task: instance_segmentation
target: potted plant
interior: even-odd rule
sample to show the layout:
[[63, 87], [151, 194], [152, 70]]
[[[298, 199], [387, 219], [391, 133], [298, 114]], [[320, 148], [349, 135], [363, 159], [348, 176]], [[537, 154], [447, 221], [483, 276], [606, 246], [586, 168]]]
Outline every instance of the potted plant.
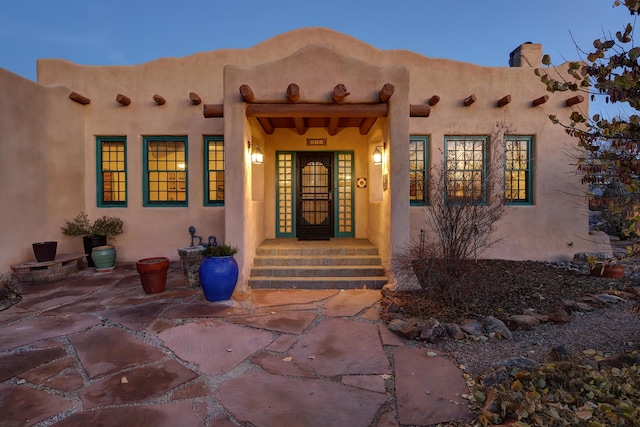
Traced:
[[601, 277], [619, 279], [624, 277], [625, 269], [624, 265], [617, 264], [617, 258], [611, 258], [600, 260], [596, 257], [590, 254], [587, 258], [590, 270], [590, 276]]
[[205, 297], [209, 301], [214, 301], [229, 300], [235, 288], [238, 277], [238, 264], [233, 256], [238, 252], [238, 248], [229, 244], [222, 245], [208, 245], [204, 251], [204, 257], [199, 269], [199, 275], [200, 281]]
[[136, 269], [139, 275], [142, 287], [145, 293], [150, 294], [163, 292], [165, 290], [169, 264], [169, 259], [165, 257], [142, 258], [136, 262]]
[[[79, 236], [83, 238], [84, 249], [89, 267], [96, 267], [91, 255], [94, 248], [103, 246], [107, 246], [108, 239], [120, 234], [123, 232], [123, 220], [117, 217], [104, 215], [91, 222], [88, 216], [85, 212], [80, 212], [76, 217], [71, 220], [65, 220], [65, 224], [61, 229], [64, 235]], [[106, 248], [102, 249], [110, 253], [108, 257], [109, 259], [113, 258], [113, 264], [115, 264], [115, 249]]]

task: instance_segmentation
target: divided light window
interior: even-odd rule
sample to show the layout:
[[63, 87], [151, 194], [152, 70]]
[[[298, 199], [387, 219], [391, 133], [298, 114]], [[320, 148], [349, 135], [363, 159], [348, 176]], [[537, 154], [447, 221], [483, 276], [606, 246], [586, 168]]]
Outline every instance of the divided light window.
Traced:
[[505, 136], [505, 196], [509, 204], [532, 204], [533, 200], [532, 181], [533, 167], [532, 153], [533, 137], [529, 136]]
[[114, 137], [97, 137], [97, 146], [96, 150], [97, 156], [97, 205], [101, 207], [107, 207], [112, 206], [125, 207], [127, 204], [127, 198], [126, 153], [126, 137], [122, 136]]
[[429, 146], [429, 136], [411, 136], [409, 145], [410, 165], [409, 175], [410, 185], [410, 201], [411, 205], [425, 205], [428, 201], [427, 173]]
[[188, 187], [187, 172], [187, 136], [167, 136], [163, 137], [143, 137], [143, 151], [144, 173], [143, 181], [144, 193], [144, 206], [188, 206], [187, 191]]
[[204, 205], [223, 205], [225, 195], [224, 191], [225, 183], [224, 139], [220, 136], [206, 136], [204, 141], [205, 183], [205, 196]]
[[455, 202], [481, 202], [486, 199], [487, 137], [477, 136], [467, 136], [463, 137], [445, 137], [445, 164], [446, 196], [448, 200]]

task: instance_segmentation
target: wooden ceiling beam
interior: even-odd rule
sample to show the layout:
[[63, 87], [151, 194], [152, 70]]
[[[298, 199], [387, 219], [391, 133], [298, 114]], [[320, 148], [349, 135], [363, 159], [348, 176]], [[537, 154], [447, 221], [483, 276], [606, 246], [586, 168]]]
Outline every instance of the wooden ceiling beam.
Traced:
[[339, 103], [343, 102], [344, 98], [350, 94], [347, 90], [346, 86], [343, 84], [339, 84], [334, 87], [333, 92], [333, 98], [334, 102]]
[[429, 117], [431, 109], [429, 105], [419, 104], [410, 104], [410, 117]]
[[257, 117], [258, 121], [262, 127], [266, 134], [270, 135], [274, 133], [274, 127], [271, 121], [268, 117]]
[[300, 90], [298, 85], [294, 83], [290, 83], [287, 89], [287, 97], [290, 102], [296, 102], [299, 100], [300, 96]]
[[376, 117], [368, 117], [363, 120], [363, 121], [359, 128], [359, 133], [362, 135], [367, 135], [369, 131], [375, 123], [377, 119]]
[[247, 117], [272, 117], [276, 118], [299, 117], [330, 117], [328, 118], [353, 117], [363, 118], [370, 117], [388, 117], [388, 105], [383, 103], [378, 104], [248, 104], [246, 111]]
[[201, 97], [196, 93], [194, 92], [190, 92], [189, 94], [189, 98], [191, 101], [193, 105], [199, 105], [202, 101]]
[[244, 84], [240, 86], [239, 91], [242, 97], [245, 102], [251, 102], [253, 101], [255, 97], [254, 93], [249, 85]]
[[303, 135], [306, 133], [307, 129], [304, 122], [304, 118], [300, 117], [294, 117], [293, 119], [296, 130], [299, 135]]
[[83, 105], [87, 105], [90, 103], [90, 99], [76, 92], [72, 92], [69, 94], [69, 98], [74, 101]]
[[340, 118], [338, 117], [330, 117], [329, 120], [328, 128], [328, 132], [330, 136], [334, 136], [336, 135], [338, 131], [338, 127]]
[[208, 118], [223, 117], [223, 114], [224, 108], [223, 104], [205, 104], [203, 108], [203, 114], [205, 118]]
[[379, 96], [380, 101], [383, 102], [387, 102], [393, 94], [395, 90], [394, 86], [392, 84], [386, 83], [381, 90]]

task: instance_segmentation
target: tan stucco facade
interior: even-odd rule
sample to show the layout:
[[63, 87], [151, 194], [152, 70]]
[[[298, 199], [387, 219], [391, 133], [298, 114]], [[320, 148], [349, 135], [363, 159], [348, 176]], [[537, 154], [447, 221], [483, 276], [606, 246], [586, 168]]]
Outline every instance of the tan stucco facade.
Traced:
[[[82, 252], [81, 239], [64, 236], [59, 229], [65, 220], [84, 210], [93, 218], [103, 215], [118, 215], [125, 221], [125, 231], [115, 242], [120, 262], [155, 256], [178, 259], [177, 248], [189, 246], [188, 226], [193, 225], [202, 236], [216, 235], [219, 242], [229, 242], [241, 248], [237, 258], [240, 266], [239, 291], [245, 290], [256, 247], [265, 239], [277, 237], [276, 152], [352, 151], [355, 177], [367, 178], [367, 186], [354, 189], [354, 237], [368, 239], [380, 249], [385, 265], [420, 232], [426, 207], [409, 207], [409, 139], [412, 134], [429, 136], [431, 167], [441, 161], [445, 135], [489, 135], [500, 120], [510, 124], [517, 134], [534, 137], [534, 202], [530, 205], [509, 207], [498, 228], [504, 240], [484, 256], [511, 259], [570, 259], [575, 252], [603, 250], [609, 240], [588, 234], [587, 202], [580, 196], [583, 189], [566, 152], [575, 142], [547, 118], [547, 114], [568, 114], [567, 93], [549, 94], [549, 101], [534, 108], [531, 101], [547, 94], [530, 65], [540, 50], [538, 45], [524, 46], [519, 67], [487, 67], [418, 55], [407, 51], [383, 51], [332, 30], [312, 28], [285, 33], [246, 50], [222, 50], [200, 53], [182, 58], [165, 58], [135, 66], [83, 66], [56, 59], [39, 60], [37, 84], [0, 69], [0, 87], [5, 95], [0, 101], [0, 174], [5, 184], [0, 192], [3, 242], [0, 257], [0, 273], [8, 273], [12, 264], [32, 260], [31, 242], [57, 239], [60, 252]], [[380, 90], [387, 82], [396, 88], [388, 103], [388, 112], [363, 136], [356, 127], [347, 127], [330, 136], [326, 128], [309, 128], [302, 136], [293, 129], [277, 129], [269, 135], [246, 111], [247, 103], [239, 94], [240, 85], [250, 85], [258, 102], [277, 103], [286, 102], [286, 87], [293, 82], [301, 88], [299, 104], [331, 104], [331, 92], [336, 84], [344, 84], [350, 93], [344, 103], [376, 104]], [[188, 140], [188, 207], [143, 207], [143, 136], [186, 136]], [[99, 208], [96, 201], [96, 140], [97, 136], [125, 136], [127, 145], [127, 207]], [[204, 206], [203, 136], [223, 136], [225, 153], [225, 206]], [[434, 94], [441, 98], [428, 117], [410, 117], [410, 105], [424, 105]], [[224, 117], [204, 118], [202, 104], [223, 104]], [[259, 146], [266, 156], [263, 165], [251, 164], [249, 143]], [[386, 146], [383, 165], [374, 165], [370, 155], [379, 146]], [[72, 90], [92, 100], [84, 106], [69, 99]], [[307, 138], [326, 138], [327, 146], [308, 147]], [[117, 93], [132, 99], [127, 107], [115, 101]], [[500, 108], [495, 103], [507, 94], [513, 101]], [[204, 103], [196, 105], [189, 98], [190, 91], [198, 94]], [[465, 107], [463, 101], [473, 93], [478, 101]], [[159, 93], [167, 102], [159, 106], [151, 97]], [[389, 176], [384, 190], [383, 175]]]

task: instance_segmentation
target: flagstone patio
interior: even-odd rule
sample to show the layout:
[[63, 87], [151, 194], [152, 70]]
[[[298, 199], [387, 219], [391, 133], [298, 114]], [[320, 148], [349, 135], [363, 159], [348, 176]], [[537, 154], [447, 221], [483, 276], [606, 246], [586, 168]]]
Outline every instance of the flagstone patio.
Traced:
[[179, 263], [171, 263], [166, 292], [150, 295], [143, 293], [134, 264], [122, 264], [110, 273], [98, 273], [90, 268], [55, 283], [22, 285], [23, 301], [0, 313], [0, 411], [3, 425], [74, 426], [103, 425], [168, 426], [364, 426], [427, 426], [454, 420], [472, 420], [475, 416], [461, 395], [468, 391], [461, 373], [451, 361], [435, 355], [417, 342], [405, 341], [390, 333], [378, 316], [380, 290], [253, 290], [246, 299], [213, 303], [207, 302], [199, 289], [186, 288]]

